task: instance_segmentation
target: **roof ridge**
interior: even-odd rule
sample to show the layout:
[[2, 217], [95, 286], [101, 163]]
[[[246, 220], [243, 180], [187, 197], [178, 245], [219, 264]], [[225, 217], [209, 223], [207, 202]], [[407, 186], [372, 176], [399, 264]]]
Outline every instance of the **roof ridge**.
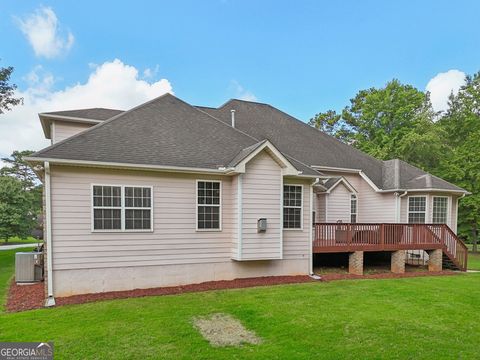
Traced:
[[45, 151], [54, 149], [59, 146], [68, 142], [78, 137], [90, 132], [111, 122], [137, 109], [147, 105], [155, 101], [168, 95], [173, 96], [175, 95], [168, 93], [163, 94], [148, 101], [138, 105], [128, 110], [118, 114], [102, 122], [97, 124], [74, 135], [64, 139], [58, 142], [40, 150], [30, 156], [34, 156]]
[[270, 105], [267, 103], [260, 102], [256, 101], [252, 101], [235, 98], [231, 98], [225, 102], [217, 108], [215, 109], [220, 109], [227, 105], [229, 103], [233, 101], [236, 101], [249, 103], [268, 106]]

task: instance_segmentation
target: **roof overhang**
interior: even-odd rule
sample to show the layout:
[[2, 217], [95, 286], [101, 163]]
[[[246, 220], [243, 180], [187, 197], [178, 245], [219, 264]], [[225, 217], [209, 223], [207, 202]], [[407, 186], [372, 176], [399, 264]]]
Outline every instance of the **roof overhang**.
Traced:
[[79, 123], [90, 124], [97, 124], [103, 122], [103, 120], [83, 118], [75, 117], [63, 116], [45, 113], [39, 113], [38, 115], [41, 123], [42, 129], [44, 133], [46, 139], [51, 139], [51, 126], [52, 122], [56, 120], [63, 121]]
[[26, 161], [32, 164], [42, 164], [46, 162], [56, 165], [68, 166], [87, 167], [102, 168], [119, 169], [132, 170], [155, 171], [167, 172], [188, 173], [210, 174], [223, 175], [228, 175], [228, 169], [219, 169], [201, 168], [187, 167], [167, 166], [159, 165], [137, 164], [125, 163], [92, 161], [82, 160], [61, 159], [36, 157], [25, 157]]

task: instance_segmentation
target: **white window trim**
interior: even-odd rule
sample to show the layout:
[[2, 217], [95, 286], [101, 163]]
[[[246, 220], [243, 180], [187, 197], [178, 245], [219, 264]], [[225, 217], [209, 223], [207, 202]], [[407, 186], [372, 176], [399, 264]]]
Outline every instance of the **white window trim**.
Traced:
[[[358, 218], [358, 198], [357, 194], [353, 193], [351, 193], [350, 196], [350, 223], [352, 223], [351, 218], [352, 220], [352, 215], [355, 215], [356, 219], [356, 222], [354, 223], [359, 223]], [[355, 211], [355, 213], [352, 212], [352, 208], [351, 204], [352, 198], [355, 198], [356, 202]]]
[[[424, 224], [428, 224], [428, 219], [429, 205], [428, 207], [429, 197], [426, 195], [412, 195], [407, 197], [407, 204], [406, 208], [407, 212], [406, 222], [409, 223], [409, 216], [410, 212], [409, 207], [410, 198], [425, 198], [425, 208], [424, 215], [425, 215], [424, 219]], [[412, 213], [423, 213], [420, 211], [415, 211]]]
[[451, 220], [450, 211], [450, 197], [448, 196], [434, 195], [430, 198], [432, 198], [432, 214], [431, 221], [433, 224], [433, 220], [434, 212], [433, 214], [434, 206], [434, 199], [437, 198], [445, 198], [446, 200], [446, 220], [445, 224], [449, 226], [450, 228], [450, 222], [451, 224], [450, 218]]
[[[303, 211], [304, 201], [304, 193], [303, 184], [288, 183], [284, 183], [282, 187], [282, 213], [281, 217], [282, 229], [285, 231], [303, 231], [304, 223], [303, 225], [304, 217]], [[300, 187], [301, 189], [301, 205], [300, 207], [296, 206], [284, 206], [283, 201], [284, 187], [286, 186], [293, 186]], [[285, 207], [290, 208], [300, 208], [300, 223], [301, 227], [299, 228], [285, 228], [284, 225], [284, 209]]]
[[[196, 205], [195, 210], [195, 228], [197, 232], [221, 232], [222, 230], [222, 193], [223, 195], [222, 187], [223, 185], [221, 180], [198, 179], [196, 180], [195, 195], [195, 201]], [[219, 207], [219, 229], [214, 228], [210, 229], [202, 229], [198, 228], [198, 206], [215, 206]], [[207, 182], [218, 183], [220, 184], [219, 189], [220, 193], [219, 196], [219, 204], [198, 204], [198, 186], [199, 182]]]
[[[90, 196], [91, 208], [91, 233], [132, 233], [143, 232], [141, 233], [149, 232], [153, 232], [154, 226], [153, 222], [154, 220], [154, 205], [153, 186], [141, 185], [134, 185], [106, 184], [92, 183], [91, 186]], [[118, 207], [94, 207], [93, 198], [93, 193], [94, 186], [100, 186], [121, 187], [121, 229], [94, 229], [94, 208], [107, 208], [118, 209]], [[125, 187], [131, 187], [150, 188], [151, 202], [151, 206], [148, 208], [137, 208], [125, 207], [125, 201], [124, 197], [125, 191]], [[136, 210], [134, 209], [150, 210], [150, 229], [125, 229], [125, 210], [129, 209]]]

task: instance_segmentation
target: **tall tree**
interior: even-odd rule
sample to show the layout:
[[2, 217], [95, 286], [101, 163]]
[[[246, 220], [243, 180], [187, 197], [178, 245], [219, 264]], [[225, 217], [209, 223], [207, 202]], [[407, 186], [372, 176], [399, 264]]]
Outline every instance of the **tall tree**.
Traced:
[[8, 67], [4, 67], [0, 68], [0, 114], [2, 114], [6, 111], [10, 111], [12, 107], [23, 103], [23, 99], [16, 97], [14, 93], [17, 88], [15, 84], [11, 84], [10, 81], [11, 74], [13, 73], [14, 68], [10, 66]]
[[25, 190], [29, 190], [37, 186], [39, 182], [37, 176], [30, 165], [24, 159], [35, 152], [30, 150], [26, 150], [20, 151], [16, 150], [9, 156], [0, 159], [8, 165], [3, 167], [0, 170], [0, 176], [12, 176], [20, 180]]
[[435, 115], [430, 102], [429, 95], [420, 91], [412, 86], [403, 84], [394, 79], [381, 88], [372, 88], [359, 91], [340, 115], [333, 111], [318, 114], [310, 120], [310, 124], [329, 133], [371, 155], [384, 160], [395, 158], [400, 158], [423, 168], [431, 168], [437, 165], [443, 151], [442, 135], [441, 130], [434, 123]]
[[29, 235], [36, 224], [36, 215], [32, 210], [32, 193], [23, 190], [23, 184], [19, 180], [9, 176], [0, 176], [0, 238], [6, 241], [13, 236], [18, 236], [23, 237]]
[[22, 151], [14, 151], [10, 157], [0, 159], [7, 165], [0, 169], [0, 176], [14, 178], [21, 185], [23, 194], [28, 202], [24, 205], [28, 205], [30, 213], [33, 217], [37, 217], [42, 211], [42, 189], [43, 187], [31, 166], [25, 161], [25, 157], [30, 155], [34, 152], [30, 150], [26, 150]]
[[449, 109], [445, 115], [439, 120], [438, 124], [448, 135], [443, 139], [451, 151], [444, 156], [438, 169], [437, 174], [473, 193], [460, 201], [458, 220], [459, 220], [459, 232], [465, 237], [469, 238], [473, 244], [475, 252], [477, 248], [477, 242], [480, 225], [480, 148], [479, 144], [480, 134], [480, 72], [472, 76], [467, 76], [465, 84], [456, 95], [450, 95]]

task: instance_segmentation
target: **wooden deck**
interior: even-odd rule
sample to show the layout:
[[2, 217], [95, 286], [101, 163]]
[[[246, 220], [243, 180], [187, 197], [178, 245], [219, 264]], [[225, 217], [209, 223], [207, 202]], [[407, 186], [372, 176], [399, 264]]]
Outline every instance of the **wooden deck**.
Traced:
[[313, 253], [369, 251], [424, 250], [442, 249], [444, 254], [461, 270], [466, 271], [468, 251], [466, 246], [446, 224], [409, 224], [387, 223], [317, 223], [314, 228]]

